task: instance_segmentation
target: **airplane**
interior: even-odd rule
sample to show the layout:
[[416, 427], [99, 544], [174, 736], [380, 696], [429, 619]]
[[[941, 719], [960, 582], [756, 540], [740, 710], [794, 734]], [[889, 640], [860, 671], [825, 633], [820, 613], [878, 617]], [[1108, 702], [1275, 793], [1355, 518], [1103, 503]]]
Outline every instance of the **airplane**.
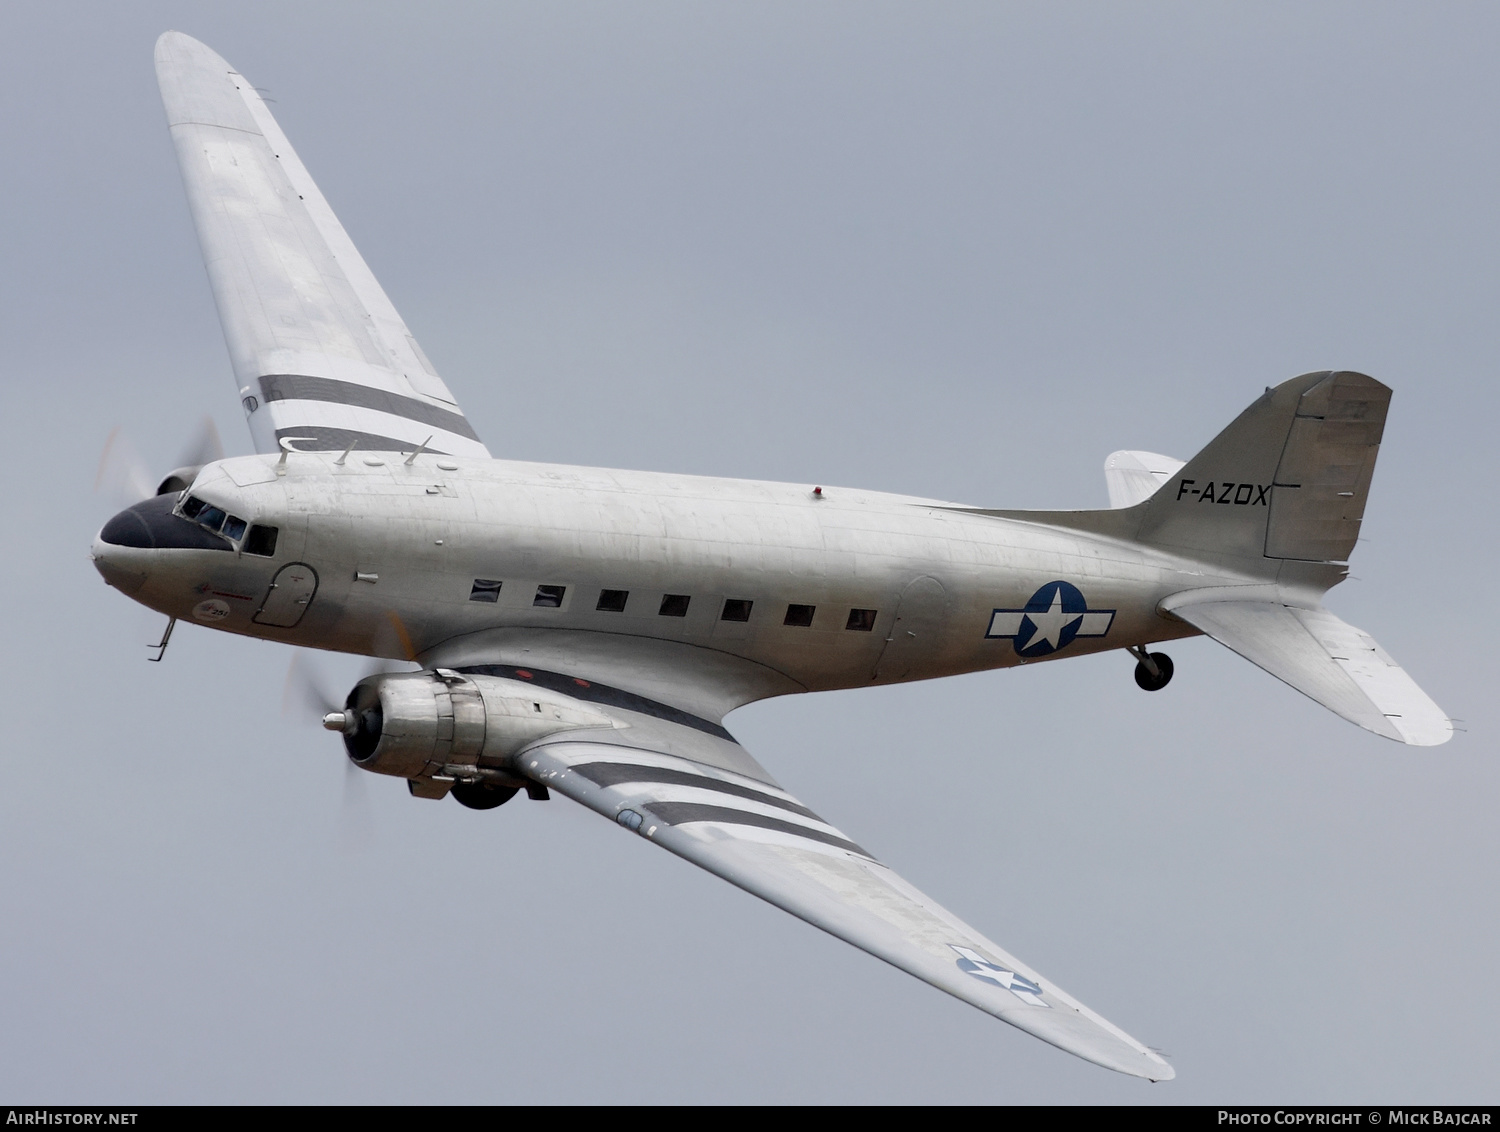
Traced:
[[1392, 390], [1355, 371], [1314, 371], [1268, 388], [1190, 461], [1126, 450], [1105, 461], [1110, 508], [1053, 512], [1001, 509], [837, 487], [525, 463], [494, 458], [388, 299], [251, 83], [203, 43], [169, 31], [155, 45], [157, 78], [255, 454], [176, 467], [150, 495], [109, 519], [90, 553], [105, 582], [169, 619], [156, 660], [179, 620], [293, 646], [416, 662], [417, 670], [371, 674], [322, 715], [356, 768], [405, 779], [411, 796], [484, 810], [555, 793], [1008, 1024], [1102, 1067], [1159, 1082], [1175, 1076], [1170, 1063], [928, 897], [782, 787], [723, 725], [733, 709], [774, 696], [905, 682], [1127, 649], [1142, 690], [1163, 689], [1174, 669], [1159, 643], [1206, 634], [1344, 718], [1382, 737], [1422, 747], [1448, 741], [1453, 723], [1372, 638], [1325, 609], [1322, 595], [1345, 578], [1360, 528]]

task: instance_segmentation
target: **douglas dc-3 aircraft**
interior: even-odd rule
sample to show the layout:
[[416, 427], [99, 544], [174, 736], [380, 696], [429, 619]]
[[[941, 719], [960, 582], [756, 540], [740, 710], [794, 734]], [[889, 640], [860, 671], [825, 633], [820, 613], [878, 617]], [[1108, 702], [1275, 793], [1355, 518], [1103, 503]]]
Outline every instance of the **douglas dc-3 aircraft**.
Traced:
[[721, 723], [733, 708], [775, 695], [918, 680], [1115, 649], [1133, 652], [1142, 688], [1164, 687], [1173, 666], [1148, 644], [1205, 633], [1361, 728], [1404, 743], [1433, 746], [1450, 738], [1450, 720], [1370, 637], [1322, 608], [1356, 541], [1391, 394], [1387, 386], [1356, 372], [1312, 372], [1268, 389], [1187, 464], [1146, 452], [1116, 452], [1106, 464], [1111, 510], [1011, 511], [848, 489], [521, 463], [493, 458], [367, 267], [252, 85], [204, 44], [172, 31], [155, 48], [160, 89], [256, 454], [175, 470], [152, 496], [111, 518], [93, 542], [92, 557], [107, 583], [169, 618], [298, 646], [418, 661], [422, 670], [367, 676], [323, 720], [359, 768], [406, 779], [412, 796], [484, 809], [553, 790], [761, 898], [1020, 1029], [1101, 1066], [1158, 1081], [1174, 1076], [1170, 1064], [924, 895], [782, 788]]

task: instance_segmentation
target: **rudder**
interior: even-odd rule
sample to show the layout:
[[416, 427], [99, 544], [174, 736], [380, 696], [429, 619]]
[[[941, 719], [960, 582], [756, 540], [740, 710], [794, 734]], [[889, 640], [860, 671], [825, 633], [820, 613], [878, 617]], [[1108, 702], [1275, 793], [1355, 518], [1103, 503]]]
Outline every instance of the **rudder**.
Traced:
[[1137, 536], [1141, 541], [1216, 560], [1235, 559], [1243, 566], [1262, 573], [1284, 561], [1346, 562], [1357, 539], [1392, 390], [1366, 375], [1347, 371], [1323, 371], [1300, 376], [1273, 388], [1245, 410], [1146, 503]]

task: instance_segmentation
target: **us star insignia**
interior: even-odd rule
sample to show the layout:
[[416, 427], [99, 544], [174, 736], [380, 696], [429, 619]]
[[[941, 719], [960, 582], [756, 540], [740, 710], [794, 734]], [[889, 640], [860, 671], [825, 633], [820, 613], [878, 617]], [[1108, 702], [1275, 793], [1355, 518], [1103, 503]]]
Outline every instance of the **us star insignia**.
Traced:
[[1041, 657], [1064, 648], [1078, 637], [1101, 637], [1107, 634], [1115, 614], [1115, 610], [1090, 610], [1080, 589], [1067, 582], [1059, 580], [1045, 584], [1036, 591], [1023, 609], [994, 609], [986, 638], [1013, 638], [1017, 653], [1024, 658]]
[[1043, 989], [1034, 981], [1000, 966], [970, 948], [949, 944], [958, 955], [957, 966], [968, 974], [981, 980], [1006, 989], [1028, 1004], [1046, 1007], [1051, 1005], [1042, 999]]

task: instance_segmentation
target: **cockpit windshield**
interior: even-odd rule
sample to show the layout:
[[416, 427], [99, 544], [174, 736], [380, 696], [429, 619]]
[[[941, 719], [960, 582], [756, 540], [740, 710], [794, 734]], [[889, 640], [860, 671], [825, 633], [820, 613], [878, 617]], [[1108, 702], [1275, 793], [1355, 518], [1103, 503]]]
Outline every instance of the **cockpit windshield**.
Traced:
[[[245, 553], [267, 557], [274, 556], [279, 528], [259, 525], [251, 526], [243, 519], [192, 495], [184, 494], [177, 508], [181, 516], [225, 537], [237, 543], [243, 541], [242, 548]], [[250, 534], [246, 538], [247, 526]]]
[[187, 494], [180, 505], [180, 511], [183, 516], [209, 529], [237, 541], [243, 536], [247, 525], [245, 520], [227, 513], [223, 510], [196, 497]]

